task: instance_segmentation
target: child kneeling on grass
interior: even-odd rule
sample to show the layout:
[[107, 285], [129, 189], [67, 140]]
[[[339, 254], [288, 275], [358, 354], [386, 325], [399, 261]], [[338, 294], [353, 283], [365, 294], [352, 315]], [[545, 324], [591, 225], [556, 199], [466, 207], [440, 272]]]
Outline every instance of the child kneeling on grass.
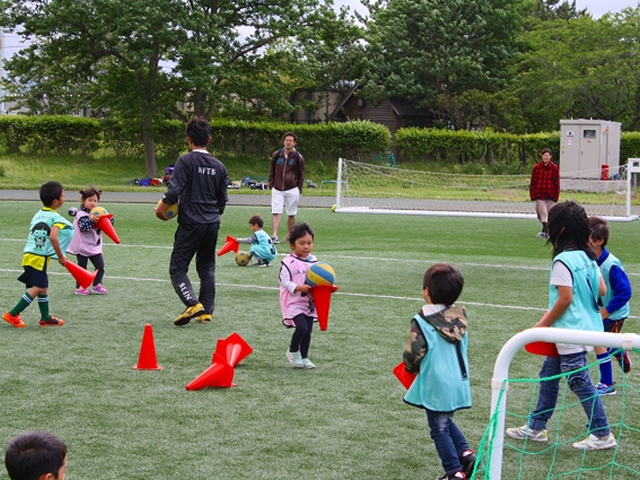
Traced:
[[469, 447], [467, 440], [454, 421], [453, 416], [456, 411], [471, 407], [471, 394], [467, 353], [467, 320], [465, 308], [453, 306], [463, 289], [464, 279], [457, 269], [447, 263], [438, 263], [428, 269], [423, 279], [423, 297], [427, 303], [412, 320], [410, 333], [403, 356], [405, 370], [418, 374], [403, 400], [407, 403], [425, 409], [429, 427], [445, 473], [438, 480], [460, 479], [464, 480], [471, 478], [477, 456]]

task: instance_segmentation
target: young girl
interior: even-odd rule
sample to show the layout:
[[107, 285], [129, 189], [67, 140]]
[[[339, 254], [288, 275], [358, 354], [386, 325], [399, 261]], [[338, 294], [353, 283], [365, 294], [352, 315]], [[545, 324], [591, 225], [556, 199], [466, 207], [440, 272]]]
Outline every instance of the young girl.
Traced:
[[78, 265], [86, 269], [89, 260], [98, 272], [91, 288], [82, 288], [76, 282], [76, 294], [83, 295], [97, 294], [102, 295], [107, 293], [107, 289], [102, 286], [102, 282], [104, 275], [104, 261], [102, 253], [102, 234], [100, 229], [94, 227], [95, 222], [97, 222], [98, 218], [90, 215], [91, 210], [97, 206], [102, 192], [92, 186], [80, 192], [81, 196], [81, 209], [76, 213], [74, 221], [74, 236], [66, 252], [76, 255]]
[[[598, 298], [606, 293], [606, 287], [595, 260], [595, 254], [589, 246], [590, 231], [588, 218], [583, 208], [575, 202], [567, 201], [556, 205], [549, 211], [548, 240], [554, 247], [549, 292], [549, 310], [535, 326], [594, 331], [603, 331], [603, 324], [599, 313]], [[539, 376], [543, 378], [553, 377], [565, 372], [576, 371], [567, 377], [569, 388], [577, 395], [588, 418], [587, 427], [590, 434], [585, 440], [573, 443], [574, 448], [584, 450], [600, 450], [614, 448], [617, 444], [611, 432], [601, 398], [597, 395], [588, 370], [584, 369], [587, 364], [586, 347], [579, 345], [557, 343], [558, 357], [545, 357]], [[544, 442], [548, 440], [546, 426], [553, 413], [558, 398], [560, 378], [541, 382], [539, 395], [536, 407], [525, 426], [506, 429], [506, 434], [512, 438]]]
[[289, 254], [282, 260], [280, 272], [280, 300], [284, 326], [295, 329], [286, 356], [289, 362], [293, 367], [311, 369], [316, 367], [308, 358], [313, 324], [317, 317], [312, 297], [310, 296], [311, 288], [305, 283], [307, 270], [318, 260], [311, 254], [314, 240], [314, 232], [310, 225], [304, 221], [293, 226], [289, 234], [289, 242], [293, 252]]

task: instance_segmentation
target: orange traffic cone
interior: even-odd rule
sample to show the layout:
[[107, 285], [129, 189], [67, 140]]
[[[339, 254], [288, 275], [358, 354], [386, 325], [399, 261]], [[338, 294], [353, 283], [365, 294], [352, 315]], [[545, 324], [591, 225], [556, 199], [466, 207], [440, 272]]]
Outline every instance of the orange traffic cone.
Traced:
[[227, 235], [225, 243], [216, 255], [221, 256], [231, 251], [235, 252], [236, 253], [238, 252], [239, 244], [235, 238]]
[[115, 244], [120, 244], [120, 240], [110, 220], [113, 216], [113, 214], [105, 214], [107, 215], [102, 215], [96, 223], [97, 228], [101, 229]]
[[186, 387], [186, 389], [191, 391], [201, 389], [205, 387], [224, 387], [228, 388], [235, 385], [232, 381], [234, 375], [234, 371], [233, 367], [223, 362], [216, 361], [190, 383]]
[[407, 371], [404, 366], [404, 362], [402, 362], [393, 369], [393, 373], [407, 390], [410, 388], [417, 375], [413, 373]]
[[150, 324], [146, 324], [143, 335], [142, 342], [137, 365], [133, 367], [133, 369], [146, 370], [159, 370], [163, 368], [158, 365], [152, 327]]
[[311, 292], [318, 316], [318, 322], [322, 331], [326, 331], [328, 324], [328, 320], [330, 308], [331, 296], [332, 293], [338, 290], [338, 287], [334, 285], [317, 285], [311, 288]]
[[234, 367], [250, 354], [251, 354], [253, 350], [243, 338], [238, 334], [234, 332], [225, 339], [219, 339], [216, 348], [213, 359], [214, 363], [218, 357], [231, 366]]
[[68, 260], [65, 263], [65, 267], [71, 274], [78, 283], [81, 288], [85, 289], [91, 286], [98, 272], [98, 271], [91, 272]]

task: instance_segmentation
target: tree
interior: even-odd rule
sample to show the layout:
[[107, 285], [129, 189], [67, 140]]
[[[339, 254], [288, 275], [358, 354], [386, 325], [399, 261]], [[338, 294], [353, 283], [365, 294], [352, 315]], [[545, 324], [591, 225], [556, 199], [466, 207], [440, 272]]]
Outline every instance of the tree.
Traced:
[[534, 0], [534, 3], [532, 13], [532, 17], [545, 21], [559, 19], [568, 20], [578, 18], [589, 14], [587, 9], [577, 10], [576, 0], [569, 1], [567, 0], [556, 0]]

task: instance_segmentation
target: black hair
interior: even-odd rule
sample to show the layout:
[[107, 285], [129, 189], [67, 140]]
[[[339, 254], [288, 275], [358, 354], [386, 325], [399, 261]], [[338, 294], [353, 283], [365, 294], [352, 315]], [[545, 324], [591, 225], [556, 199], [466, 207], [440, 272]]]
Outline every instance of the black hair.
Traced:
[[595, 254], [589, 245], [590, 230], [588, 217], [583, 207], [575, 201], [566, 201], [555, 205], [549, 210], [547, 231], [548, 235], [547, 243], [551, 243], [554, 247], [552, 256], [555, 257], [560, 253], [567, 250], [583, 250], [591, 259], [595, 259]]
[[61, 439], [49, 433], [36, 431], [21, 434], [11, 440], [7, 447], [5, 457], [5, 465], [11, 480], [38, 480], [42, 475], [53, 474], [54, 478], [58, 478], [58, 472], [63, 465], [67, 452], [67, 447]]
[[209, 123], [205, 118], [197, 116], [192, 119], [187, 123], [186, 130], [186, 134], [191, 140], [196, 147], [206, 148], [211, 137], [211, 127]]
[[41, 185], [39, 192], [40, 199], [45, 207], [50, 207], [53, 203], [54, 200], [58, 199], [62, 196], [64, 189], [63, 185], [59, 182], [55, 181], [47, 181]]
[[597, 241], [603, 240], [602, 247], [607, 245], [610, 233], [608, 223], [605, 219], [598, 217], [589, 217], [590, 235], [592, 240]]
[[462, 291], [464, 284], [464, 279], [458, 269], [447, 263], [436, 263], [425, 272], [423, 282], [423, 289], [428, 288], [431, 301], [435, 304], [443, 304], [447, 306], [453, 305]]
[[97, 197], [99, 201], [102, 193], [102, 191], [93, 186], [89, 186], [87, 189], [79, 191], [81, 195], [81, 201], [83, 202], [88, 198], [95, 196], [93, 195], [97, 196]]
[[264, 227], [264, 222], [263, 217], [259, 214], [255, 214], [250, 218], [248, 223], [251, 225], [251, 224], [258, 225], [260, 229]]
[[290, 136], [293, 137], [294, 141], [298, 142], [297, 141], [297, 138], [295, 134], [293, 132], [289, 131], [288, 131], [283, 135], [282, 140], [283, 141], [284, 141], [286, 137]]
[[288, 235], [291, 248], [295, 245], [296, 240], [303, 237], [308, 234], [311, 235], [312, 239], [315, 240], [314, 232], [311, 226], [306, 222], [301, 222], [294, 225]]
[[553, 156], [553, 153], [551, 149], [549, 148], [545, 148], [541, 151], [541, 155], [545, 155], [543, 154], [547, 153], [552, 156]]

